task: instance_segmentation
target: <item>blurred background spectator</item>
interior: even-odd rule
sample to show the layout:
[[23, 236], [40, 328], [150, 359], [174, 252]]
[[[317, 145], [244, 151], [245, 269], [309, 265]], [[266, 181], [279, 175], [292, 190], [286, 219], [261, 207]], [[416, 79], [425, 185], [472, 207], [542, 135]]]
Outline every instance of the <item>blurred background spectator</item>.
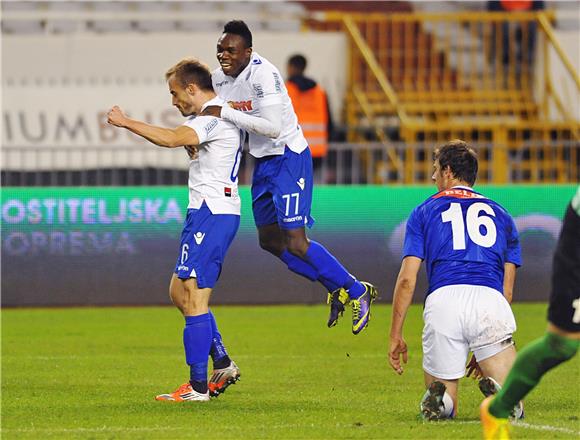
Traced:
[[[501, 61], [504, 79], [508, 77], [508, 70], [513, 63], [516, 72], [516, 79], [520, 78], [522, 74], [529, 74], [531, 71], [530, 67], [534, 62], [534, 58], [537, 35], [537, 25], [535, 21], [517, 22], [511, 22], [506, 20], [493, 27], [490, 46], [491, 50], [490, 56], [492, 60], [499, 58]], [[525, 12], [543, 10], [545, 6], [543, 0], [489, 0], [487, 3], [487, 9], [491, 12]], [[501, 47], [501, 53], [499, 57], [495, 56], [496, 47]], [[528, 85], [532, 82], [528, 80]]]
[[328, 153], [328, 142], [332, 138], [333, 124], [328, 102], [328, 96], [321, 86], [313, 79], [304, 75], [307, 65], [307, 60], [302, 54], [295, 54], [288, 59], [287, 66], [287, 78], [286, 85], [300, 124], [311, 149], [313, 161], [315, 182], [320, 182], [322, 162]]

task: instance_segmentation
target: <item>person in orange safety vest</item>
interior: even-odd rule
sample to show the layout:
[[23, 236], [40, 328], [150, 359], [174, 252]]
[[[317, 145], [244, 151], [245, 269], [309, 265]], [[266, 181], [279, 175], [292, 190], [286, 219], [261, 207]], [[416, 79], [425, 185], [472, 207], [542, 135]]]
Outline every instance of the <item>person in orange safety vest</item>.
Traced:
[[299, 123], [309, 144], [313, 160], [313, 166], [316, 178], [319, 174], [323, 158], [327, 155], [329, 135], [332, 125], [326, 93], [314, 80], [304, 75], [307, 63], [306, 59], [303, 55], [297, 54], [289, 58], [287, 65], [287, 75], [286, 86], [298, 118]]

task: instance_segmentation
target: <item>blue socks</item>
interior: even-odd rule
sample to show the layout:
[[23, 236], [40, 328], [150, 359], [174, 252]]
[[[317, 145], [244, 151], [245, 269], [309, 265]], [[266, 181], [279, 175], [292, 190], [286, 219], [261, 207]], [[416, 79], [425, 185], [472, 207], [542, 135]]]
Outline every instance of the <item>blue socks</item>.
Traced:
[[187, 364], [190, 366], [190, 382], [197, 392], [207, 392], [207, 377], [208, 357], [212, 343], [212, 327], [210, 313], [196, 316], [185, 316], [186, 323], [183, 334], [183, 340]]
[[309, 263], [285, 250], [280, 258], [288, 267], [292, 271], [312, 281], [319, 281], [330, 292], [332, 292], [340, 287], [331, 280], [325, 278], [319, 275], [318, 270]]
[[292, 271], [312, 281], [317, 281], [319, 275], [316, 269], [311, 265], [307, 262], [285, 250], [279, 258], [288, 266], [288, 268]]
[[222, 340], [221, 335], [218, 330], [217, 324], [215, 318], [213, 314], [210, 309], [209, 313], [212, 332], [212, 341], [210, 349], [210, 355], [213, 361], [213, 365], [214, 369], [218, 369], [225, 368], [229, 366], [231, 361]]
[[335, 257], [331, 254], [320, 243], [311, 240], [310, 245], [304, 260], [292, 254], [287, 249], [279, 257], [287, 266], [292, 271], [312, 281], [320, 281], [330, 293], [343, 286], [348, 291], [350, 298], [359, 298], [365, 291], [365, 287], [348, 272]]
[[312, 239], [306, 255], [306, 261], [316, 269], [319, 275], [319, 280], [324, 283], [322, 280], [329, 280], [337, 288], [330, 290], [332, 291], [339, 287], [343, 287], [348, 291], [350, 298], [359, 298], [365, 291], [365, 287], [344, 268], [341, 263], [320, 244]]

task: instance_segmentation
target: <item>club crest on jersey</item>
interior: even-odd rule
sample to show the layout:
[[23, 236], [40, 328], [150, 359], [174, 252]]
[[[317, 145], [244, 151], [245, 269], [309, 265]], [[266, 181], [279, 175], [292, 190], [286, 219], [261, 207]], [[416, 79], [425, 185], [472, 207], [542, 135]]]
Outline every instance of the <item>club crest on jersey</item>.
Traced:
[[198, 246], [199, 245], [202, 243], [202, 242], [205, 236], [205, 233], [199, 232], [198, 232], [194, 234], [194, 238]]
[[304, 178], [300, 178], [297, 182], [298, 186], [302, 189], [300, 190], [304, 190], [305, 184], [305, 180]]

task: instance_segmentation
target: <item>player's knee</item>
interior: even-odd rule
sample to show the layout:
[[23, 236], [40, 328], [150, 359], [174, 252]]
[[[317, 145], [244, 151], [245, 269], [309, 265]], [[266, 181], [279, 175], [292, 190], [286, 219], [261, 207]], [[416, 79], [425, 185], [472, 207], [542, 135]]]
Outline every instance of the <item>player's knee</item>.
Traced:
[[309, 244], [308, 240], [304, 236], [300, 235], [291, 235], [289, 234], [285, 236], [285, 242], [287, 250], [292, 254], [303, 259], [305, 258], [308, 250]]
[[266, 236], [259, 236], [259, 244], [262, 249], [275, 255], [281, 255], [284, 250], [284, 243], [272, 237]]

